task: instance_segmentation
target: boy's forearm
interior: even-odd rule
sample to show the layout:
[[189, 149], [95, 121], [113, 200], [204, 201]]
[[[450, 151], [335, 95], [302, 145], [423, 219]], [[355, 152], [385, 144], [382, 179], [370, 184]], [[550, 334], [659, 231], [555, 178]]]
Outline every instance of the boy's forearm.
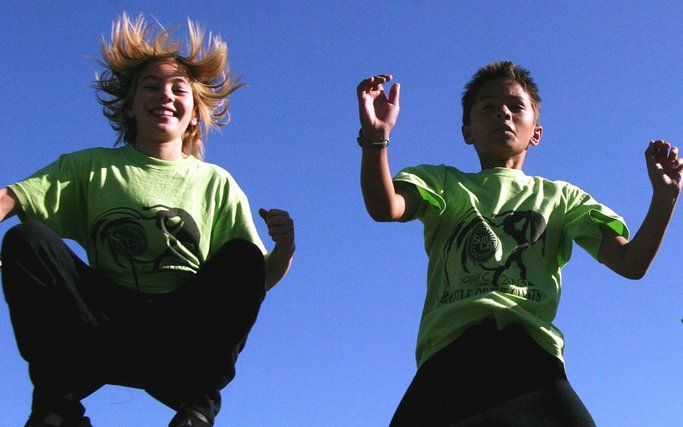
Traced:
[[625, 277], [638, 280], [644, 276], [651, 264], [663, 240], [666, 229], [672, 217], [677, 197], [660, 197], [653, 195], [648, 211], [641, 225], [632, 240], [622, 245], [617, 261], [610, 265], [606, 262], [613, 270]]
[[287, 252], [282, 251], [276, 246], [272, 251], [266, 255], [265, 264], [265, 280], [266, 290], [269, 290], [282, 280], [290, 269], [293, 257], [293, 251]]
[[371, 148], [363, 148], [362, 154], [361, 173], [361, 187], [366, 208], [371, 217], [377, 221], [394, 221], [398, 220], [402, 217], [405, 210], [405, 203], [403, 198], [396, 194], [392, 178], [388, 160], [388, 150], [385, 148], [381, 149]]

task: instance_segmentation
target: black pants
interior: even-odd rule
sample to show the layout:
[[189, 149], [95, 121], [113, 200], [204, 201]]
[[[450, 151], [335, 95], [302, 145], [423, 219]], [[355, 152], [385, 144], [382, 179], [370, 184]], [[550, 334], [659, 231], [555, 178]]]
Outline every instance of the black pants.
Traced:
[[175, 409], [181, 404], [199, 405], [215, 415], [220, 407], [220, 390], [234, 377], [236, 360], [245, 343], [265, 295], [265, 276], [264, 257], [256, 245], [241, 239], [230, 240], [196, 274], [182, 289], [160, 295], [138, 293], [115, 284], [80, 260], [51, 229], [37, 222], [27, 222], [11, 228], [2, 241], [2, 283], [20, 354], [29, 364], [29, 373], [34, 386], [34, 406], [71, 396], [76, 403], [105, 384], [118, 384], [143, 388], [160, 401]]
[[512, 324], [499, 331], [494, 320], [488, 320], [481, 324], [468, 328], [460, 337], [427, 360], [418, 370], [396, 411], [390, 427], [471, 427], [478, 426], [519, 427], [532, 426], [555, 427], [594, 427], [595, 423], [567, 380], [562, 363], [535, 343], [519, 324]]

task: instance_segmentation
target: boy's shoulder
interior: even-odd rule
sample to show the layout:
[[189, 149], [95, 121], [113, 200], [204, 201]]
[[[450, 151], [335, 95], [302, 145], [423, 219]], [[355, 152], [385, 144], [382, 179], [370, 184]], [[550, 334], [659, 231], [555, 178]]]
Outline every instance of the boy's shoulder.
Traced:
[[473, 172], [466, 172], [454, 166], [445, 164], [421, 164], [403, 168], [395, 178], [404, 181], [410, 181], [410, 177], [414, 176], [424, 180], [441, 183], [446, 186], [450, 183], [458, 182], [467, 186], [479, 187], [501, 182], [510, 182], [515, 181], [519, 184], [529, 185], [533, 187], [552, 188], [554, 192], [570, 195], [584, 194], [583, 190], [572, 183], [562, 180], [554, 180], [540, 176], [528, 175], [522, 170], [499, 168], [492, 170]]
[[567, 181], [559, 179], [550, 179], [545, 177], [539, 176], [530, 176], [531, 179], [542, 184], [546, 186], [552, 186], [561, 189], [566, 192], [583, 192], [583, 190], [577, 186]]
[[422, 174], [443, 175], [447, 174], [458, 175], [465, 175], [465, 173], [455, 167], [444, 164], [417, 164], [419, 165], [410, 166], [403, 169], [398, 173], [403, 174]]
[[566, 204], [572, 205], [577, 203], [581, 203], [592, 199], [592, 195], [573, 183], [559, 179], [550, 179], [538, 176], [529, 177], [534, 180], [534, 187], [536, 188], [543, 189], [543, 192], [550, 198], [558, 198], [555, 200], [561, 200]]

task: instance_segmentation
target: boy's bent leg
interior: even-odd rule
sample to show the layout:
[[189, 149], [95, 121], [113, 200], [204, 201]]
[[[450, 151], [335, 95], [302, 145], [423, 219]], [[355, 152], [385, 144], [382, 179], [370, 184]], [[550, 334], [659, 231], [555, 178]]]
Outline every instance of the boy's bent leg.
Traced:
[[596, 427], [594, 420], [569, 383], [566, 379], [560, 379], [545, 386], [509, 400], [500, 405], [469, 418], [449, 425], [449, 427], [487, 427], [491, 426], [506, 427], [528, 427], [532, 426], [555, 427]]
[[158, 323], [163, 329], [164, 342], [158, 347], [166, 349], [163, 370], [170, 374], [147, 390], [151, 395], [177, 409], [182, 405], [200, 409], [212, 422], [220, 407], [220, 390], [232, 380], [235, 374], [235, 365], [238, 355], [245, 345], [248, 334], [255, 322], [262, 302], [265, 296], [265, 264], [263, 255], [257, 246], [243, 239], [234, 239], [223, 245], [212, 258], [205, 263], [193, 279], [184, 287], [166, 300], [162, 299], [155, 311], [159, 313]]
[[[572, 401], [570, 393], [560, 394], [568, 389], [554, 386], [567, 384], [563, 366], [560, 361], [537, 345], [528, 335], [520, 325], [512, 324], [499, 331], [494, 320], [487, 320], [479, 325], [468, 328], [461, 336], [431, 357], [420, 367], [394, 415], [390, 427], [449, 426], [488, 425], [504, 426], [520, 424], [503, 424], [500, 420], [505, 413], [496, 408], [517, 408], [507, 412], [513, 416], [523, 414], [530, 419], [544, 420], [545, 412], [536, 411], [536, 396], [544, 396], [547, 402], [555, 401], [558, 415], [563, 409], [562, 416], [574, 416], [577, 421], [590, 416], [582, 405], [567, 404], [571, 402], [580, 402], [577, 397]], [[520, 364], [517, 370], [500, 361], [500, 355], [505, 355], [505, 359]], [[531, 425], [542, 425], [555, 426], [556, 424], [532, 423]], [[522, 419], [518, 417], [505, 422]], [[582, 427], [589, 424], [575, 424]]]
[[2, 276], [3, 288], [20, 354], [29, 364], [29, 373], [34, 386], [34, 411], [46, 405], [54, 407], [69, 417], [82, 416], [83, 408], [80, 404], [80, 398], [98, 388], [98, 381], [94, 380], [86, 354], [88, 347], [88, 330], [100, 324], [79, 294], [79, 285], [89, 268], [67, 247], [58, 235], [45, 225], [34, 222], [26, 222], [9, 229], [4, 238], [2, 246], [3, 263]]

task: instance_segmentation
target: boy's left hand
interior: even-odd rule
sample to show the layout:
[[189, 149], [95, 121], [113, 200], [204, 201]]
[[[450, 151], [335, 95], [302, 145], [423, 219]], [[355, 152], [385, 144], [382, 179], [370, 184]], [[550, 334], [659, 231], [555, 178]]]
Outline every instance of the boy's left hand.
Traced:
[[679, 196], [683, 183], [683, 159], [678, 157], [678, 148], [671, 146], [668, 142], [661, 140], [650, 141], [650, 143], [645, 153], [648, 172], [655, 196], [672, 197], [675, 199]]
[[294, 227], [293, 222], [287, 211], [276, 209], [267, 210], [262, 208], [259, 210], [259, 214], [264, 220], [268, 228], [268, 232], [275, 244], [275, 248], [284, 253], [291, 254], [295, 251], [294, 234]]

